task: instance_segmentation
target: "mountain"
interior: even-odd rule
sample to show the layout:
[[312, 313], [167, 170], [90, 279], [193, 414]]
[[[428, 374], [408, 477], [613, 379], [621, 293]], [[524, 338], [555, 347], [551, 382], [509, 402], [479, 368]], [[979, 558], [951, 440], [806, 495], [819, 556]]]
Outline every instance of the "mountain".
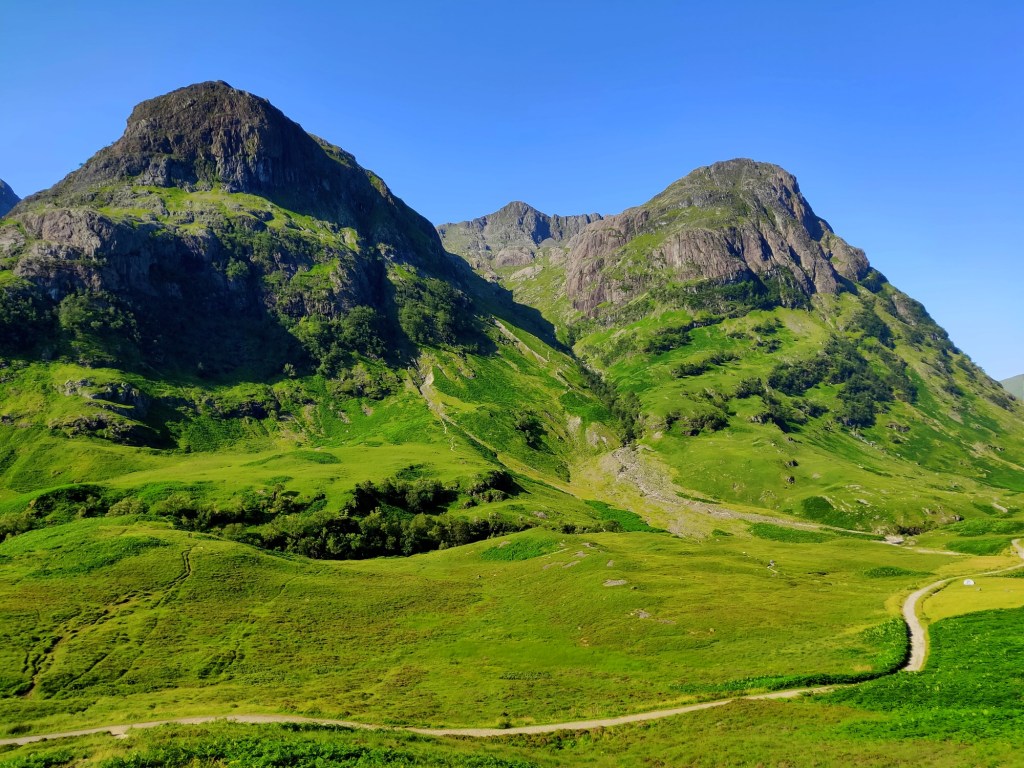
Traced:
[[11, 187], [0, 178], [0, 217], [5, 216], [20, 200]]
[[535, 261], [538, 255], [569, 240], [588, 225], [603, 218], [598, 214], [588, 214], [568, 216], [549, 216], [521, 201], [508, 204], [495, 213], [462, 223], [442, 225], [437, 229], [446, 248], [463, 256], [477, 269], [486, 270], [490, 267], [524, 267]]
[[[1015, 676], [1021, 609], [1007, 554], [1024, 529], [1024, 408], [958, 350], [921, 305], [895, 288], [813, 211], [790, 173], [744, 159], [701, 168], [646, 203], [617, 215], [548, 216], [522, 203], [437, 232], [345, 151], [312, 136], [264, 100], [221, 83], [201, 83], [138, 105], [123, 136], [57, 185], [20, 203], [0, 224], [0, 717], [4, 765], [373, 764], [515, 765], [695, 763], [789, 764], [800, 738], [829, 764], [915, 762], [1011, 765], [1023, 730]], [[514, 743], [429, 738], [433, 728], [485, 727], [488, 737], [555, 722], [573, 730]], [[910, 594], [930, 622], [925, 671], [894, 674], [926, 648], [899, 615]], [[592, 729], [595, 719], [672, 709], [695, 721]], [[115, 741], [88, 728], [171, 721]], [[16, 740], [87, 731], [71, 750]], [[384, 728], [308, 728], [311, 719], [335, 718]], [[196, 723], [232, 715], [251, 722]], [[923, 599], [921, 584], [948, 585]]]
[[[671, 292], [710, 292], [704, 302], [713, 304], [724, 285], [742, 285], [755, 297], [775, 297], [783, 305], [802, 305], [812, 294], [835, 294], [869, 275], [871, 269], [862, 251], [846, 244], [810, 207], [793, 176], [777, 166], [739, 158], [698, 169], [642, 205], [613, 216], [568, 217], [576, 226], [561, 229], [551, 242], [565, 245], [555, 256], [558, 292], [546, 302], [548, 312], [558, 309], [560, 298], [568, 304], [559, 314], [564, 317], [611, 318], [635, 301], [649, 305], [663, 300], [672, 303]], [[513, 203], [492, 215], [472, 221], [438, 227], [446, 248], [474, 264], [500, 268], [536, 261], [536, 248], [526, 260], [507, 253], [507, 248], [535, 240], [533, 209], [522, 203]], [[541, 273], [544, 263], [534, 265], [532, 272], [503, 273], [508, 282]]]
[[[145, 491], [123, 476], [127, 465], [177, 477], [202, 455], [312, 448], [345, 456], [358, 445], [362, 470], [338, 476], [327, 459], [318, 472], [218, 469], [219, 489], [189, 485], [187, 504], [211, 509], [211, 519], [233, 519], [223, 508], [247, 488], [285, 476], [304, 501], [293, 505], [322, 543], [333, 535], [317, 527], [318, 493], [337, 504], [361, 482], [389, 482], [392, 489], [441, 475], [466, 490], [479, 472], [511, 473], [527, 498], [547, 498], [542, 516], [528, 521], [505, 482], [501, 505], [471, 513], [522, 526], [546, 519], [601, 525], [586, 496], [602, 486], [613, 501], [624, 493], [610, 478], [630, 477], [631, 487], [649, 496], [652, 481], [684, 502], [669, 513], [676, 529], [702, 530], [690, 513], [705, 500], [756, 507], [862, 530], [920, 530], [964, 516], [964, 488], [1007, 509], [1024, 489], [1021, 407], [956, 349], [922, 306], [892, 286], [814, 212], [792, 175], [775, 165], [737, 159], [696, 170], [643, 204], [616, 215], [549, 216], [519, 201], [473, 221], [433, 228], [347, 152], [309, 134], [264, 99], [214, 81], [190, 86], [137, 105], [122, 136], [54, 187], [25, 199], [0, 225], [0, 351], [10, 372], [0, 390], [0, 437], [10, 458], [0, 463], [12, 500], [95, 477], [115, 478], [132, 498]], [[394, 490], [353, 501], [363, 515], [385, 496], [395, 508], [445, 514], [476, 496], [434, 487], [425, 507]], [[256, 537], [272, 546], [301, 546], [276, 528]], [[403, 480], [395, 456], [423, 465]]]
[[[308, 134], [265, 100], [218, 82], [194, 85], [140, 104], [130, 115], [124, 135], [54, 187], [26, 199], [0, 232], [0, 256], [15, 261], [12, 280], [3, 286], [10, 302], [20, 307], [6, 323], [8, 347], [69, 350], [83, 362], [116, 361], [160, 370], [223, 376], [249, 368], [263, 375], [282, 371], [283, 365], [336, 365], [330, 360], [354, 351], [380, 355], [385, 345], [398, 353], [423, 340], [452, 341], [473, 331], [470, 301], [451, 282], [456, 270], [429, 223], [395, 197], [378, 177], [358, 165], [350, 154]], [[103, 328], [92, 330], [96, 317], [104, 317]], [[424, 309], [448, 306], [448, 315]]]
[[[1024, 487], [1021, 408], [959, 350], [919, 303], [891, 285], [868, 261], [864, 252], [844, 242], [811, 207], [793, 176], [777, 166], [739, 158], [696, 170], [640, 206], [591, 221], [569, 236], [532, 251], [528, 261], [485, 258], [531, 238], [533, 219], [504, 213], [438, 228], [447, 248], [512, 291], [517, 301], [536, 307], [578, 355], [635, 412], [646, 460], [690, 496], [774, 509], [849, 527], [871, 527], [884, 518], [911, 531], [947, 522], [963, 515], [965, 481], [1004, 508]], [[946, 478], [956, 474], [955, 493]], [[512, 210], [533, 210], [516, 203]]]
[[[323, 556], [365, 556], [371, 549], [344, 544], [381, 503], [395, 526], [408, 528], [416, 514], [442, 519], [436, 535], [419, 534], [413, 550], [469, 540], [550, 518], [600, 526], [600, 516], [578, 499], [536, 481], [568, 477], [570, 463], [618, 444], [620, 426], [572, 358], [548, 342], [551, 326], [445, 251], [433, 227], [347, 152], [304, 131], [267, 101], [218, 81], [182, 88], [134, 108], [123, 136], [54, 186], [23, 201], [0, 225], [0, 504], [9, 504], [15, 515], [0, 518], [0, 534], [61, 519], [68, 509], [105, 509], [120, 501], [205, 529], [241, 526], [251, 541]], [[325, 523], [322, 511], [328, 503], [334, 512], [355, 503], [345, 523]], [[398, 552], [407, 546], [393, 536], [373, 553]], [[529, 516], [513, 496], [528, 498], [537, 516]]]
[[1001, 384], [1012, 394], [1019, 399], [1024, 399], [1024, 375], [1018, 375], [1002, 381]]

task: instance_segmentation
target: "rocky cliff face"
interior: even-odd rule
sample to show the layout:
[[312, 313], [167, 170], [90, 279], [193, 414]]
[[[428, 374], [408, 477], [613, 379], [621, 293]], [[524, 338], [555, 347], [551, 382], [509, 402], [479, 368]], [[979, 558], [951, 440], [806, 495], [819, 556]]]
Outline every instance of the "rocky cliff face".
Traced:
[[512, 266], [526, 266], [536, 259], [538, 252], [544, 248], [561, 246], [584, 229], [588, 225], [603, 218], [598, 214], [589, 214], [566, 216], [549, 216], [525, 203], [517, 201], [508, 204], [496, 212], [470, 221], [439, 226], [438, 231], [447, 250], [461, 256], [477, 269]]
[[138, 195], [134, 187], [178, 188], [190, 192], [210, 190], [259, 196], [282, 208], [352, 230], [391, 258], [444, 270], [448, 268], [432, 226], [392, 194], [382, 180], [356, 163], [354, 156], [306, 132], [266, 100], [220, 82], [207, 82], [183, 88], [138, 105], [129, 117], [124, 135], [51, 189], [28, 198], [32, 204], [59, 207], [100, 203], [127, 208]]
[[[741, 159], [699, 168], [641, 206], [610, 216], [547, 217], [524, 203], [512, 203], [496, 213], [466, 222], [438, 227], [446, 249], [465, 258], [478, 272], [516, 284], [517, 291], [542, 305], [546, 299], [530, 294], [527, 282], [546, 270], [557, 270], [557, 294], [546, 300], [594, 318], [650, 294], [684, 303], [687, 295], [705, 294], [718, 288], [789, 305], [802, 304], [815, 293], [834, 294], [867, 277], [871, 271], [863, 252], [846, 244], [810, 207], [793, 176], [777, 166]], [[529, 267], [543, 251], [552, 258]]]
[[[311, 135], [263, 99], [216, 81], [190, 86], [140, 104], [131, 114], [124, 135], [50, 190], [28, 197], [0, 229], [0, 256], [14, 261], [12, 289], [33, 306], [31, 313], [66, 317], [65, 303], [80, 296], [90, 313], [115, 313], [136, 331], [144, 359], [156, 366], [169, 355], [196, 365], [216, 356], [216, 368], [226, 370], [262, 356], [278, 370], [298, 338], [307, 346], [335, 346], [345, 331], [340, 324], [358, 306], [371, 311], [360, 316], [373, 328], [351, 331], [362, 340], [373, 334], [385, 337], [370, 345], [375, 349], [400, 343], [402, 306], [436, 303], [429, 280], [454, 281], [459, 273], [431, 225], [392, 194], [382, 180], [357, 164], [353, 156]], [[447, 305], [463, 301], [445, 288]], [[418, 335], [429, 338], [432, 326]]]
[[11, 187], [0, 178], [0, 217], [5, 216], [20, 200]]
[[783, 286], [791, 301], [817, 293], [833, 294], [868, 274], [869, 266], [863, 252], [846, 244], [810, 207], [793, 176], [777, 166], [740, 159], [719, 163], [694, 171], [645, 204], [587, 226], [570, 242], [566, 262], [566, 291], [576, 309], [593, 315], [601, 305], [619, 306], [654, 288], [673, 284], [695, 287], [698, 283], [732, 284], [746, 282], [769, 289], [773, 283]]

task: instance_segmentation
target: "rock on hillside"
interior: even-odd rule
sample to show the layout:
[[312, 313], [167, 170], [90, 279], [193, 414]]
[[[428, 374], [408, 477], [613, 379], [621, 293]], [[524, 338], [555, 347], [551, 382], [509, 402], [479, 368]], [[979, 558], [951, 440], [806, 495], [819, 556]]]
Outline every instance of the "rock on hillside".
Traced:
[[0, 217], [5, 216], [20, 200], [11, 187], [0, 178]]

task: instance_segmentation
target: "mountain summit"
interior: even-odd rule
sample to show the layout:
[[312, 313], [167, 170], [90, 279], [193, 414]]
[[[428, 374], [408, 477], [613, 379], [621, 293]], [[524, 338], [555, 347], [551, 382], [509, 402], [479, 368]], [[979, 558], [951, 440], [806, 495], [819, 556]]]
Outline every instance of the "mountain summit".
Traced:
[[446, 248], [465, 257], [477, 268], [527, 265], [534, 260], [541, 249], [566, 242], [590, 224], [603, 218], [598, 213], [566, 216], [550, 216], [521, 201], [513, 201], [494, 213], [466, 222], [442, 225], [437, 228]]
[[838, 238], [824, 220], [815, 215], [792, 174], [773, 164], [736, 159], [697, 169], [644, 204], [586, 228], [568, 250], [566, 290], [576, 308], [591, 314], [605, 301], [615, 305], [626, 303], [652, 288], [706, 281], [725, 283], [748, 282], [768, 292], [778, 290], [782, 303], [798, 303], [813, 293], [838, 293], [845, 284], [865, 277], [869, 267], [863, 253]]
[[[188, 86], [137, 105], [130, 116], [123, 136], [53, 188], [31, 198], [36, 201], [80, 203], [96, 200], [96, 189], [129, 181], [133, 186], [176, 187], [190, 192], [211, 189], [228, 193], [244, 193], [262, 197], [283, 208], [357, 230], [365, 238], [392, 246], [397, 254], [409, 260], [439, 257], [431, 225], [393, 196], [380, 177], [360, 167], [351, 154], [307, 133], [268, 101], [219, 81]], [[425, 246], [430, 253], [415, 253]]]
[[[633, 301], [672, 303], [699, 294], [717, 306], [729, 295], [746, 293], [749, 298], [787, 306], [803, 305], [814, 294], [837, 294], [872, 273], [865, 255], [836, 235], [826, 221], [816, 215], [801, 192], [795, 176], [775, 165], [740, 158], [698, 168], [643, 204], [612, 216], [567, 217], [545, 243], [560, 247], [553, 260], [542, 259], [520, 277], [537, 275], [547, 268], [555, 289], [554, 303], [566, 302], [556, 313], [610, 320]], [[438, 230], [447, 248], [483, 272], [535, 262], [543, 250], [533, 234], [544, 221], [526, 204], [514, 203], [491, 215], [463, 223], [442, 225]], [[529, 296], [527, 300], [545, 301], [541, 296]]]
[[[377, 356], [423, 342], [455, 342], [471, 323], [468, 299], [454, 286], [457, 264], [444, 250], [432, 225], [394, 196], [379, 177], [358, 165], [352, 155], [307, 133], [266, 100], [216, 81], [190, 86], [139, 104], [130, 115], [124, 135], [51, 189], [27, 198], [0, 233], [0, 256], [13, 260], [15, 280], [2, 288], [23, 310], [10, 317], [7, 345], [50, 347], [49, 354], [70, 354], [89, 364], [107, 361], [209, 374], [248, 369], [270, 372], [355, 353]], [[444, 323], [424, 306], [447, 308]]]

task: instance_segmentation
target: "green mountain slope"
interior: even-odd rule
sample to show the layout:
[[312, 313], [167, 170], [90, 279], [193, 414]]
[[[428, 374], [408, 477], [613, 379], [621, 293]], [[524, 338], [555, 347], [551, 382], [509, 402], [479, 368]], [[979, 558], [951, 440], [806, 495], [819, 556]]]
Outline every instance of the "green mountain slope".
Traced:
[[123, 137], [52, 188], [23, 201], [0, 225], [0, 529], [5, 535], [82, 515], [148, 510], [194, 529], [225, 531], [254, 544], [332, 557], [411, 553], [536, 524], [603, 525], [595, 510], [545, 483], [568, 478], [570, 464], [617, 442], [618, 423], [590, 391], [574, 360], [546, 342], [551, 326], [445, 253], [433, 228], [347, 153], [307, 133], [264, 100], [221, 83], [202, 83], [143, 103], [134, 109]]
[[736, 160], [697, 170], [641, 206], [591, 223], [568, 238], [550, 240], [526, 261], [509, 264], [464, 250], [473, 222], [440, 227], [447, 248], [478, 264], [512, 290], [517, 300], [537, 307], [577, 353], [638, 410], [649, 466], [672, 477], [685, 494], [772, 509], [853, 528], [919, 530], [982, 511], [995, 516], [1019, 507], [1024, 485], [1024, 410], [956, 348], [921, 305], [891, 285], [812, 211], [792, 175], [773, 165]]

